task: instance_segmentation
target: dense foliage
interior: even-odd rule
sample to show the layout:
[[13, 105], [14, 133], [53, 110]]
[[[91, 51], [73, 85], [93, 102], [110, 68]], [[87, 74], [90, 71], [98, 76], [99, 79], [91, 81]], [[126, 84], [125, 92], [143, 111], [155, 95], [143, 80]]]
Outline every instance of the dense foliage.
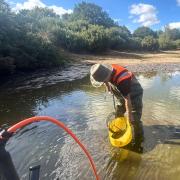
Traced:
[[166, 27], [164, 31], [154, 31], [147, 27], [139, 27], [132, 34], [125, 26], [121, 26], [114, 22], [102, 8], [94, 4], [84, 2], [77, 4], [71, 14], [65, 14], [61, 17], [57, 15], [51, 10], [47, 8], [35, 8], [32, 10], [22, 10], [16, 14], [12, 12], [8, 5], [4, 0], [0, 0], [0, 74], [9, 74], [17, 71], [18, 70], [32, 70], [40, 68], [47, 68], [47, 67], [60, 65], [64, 63], [64, 59], [59, 50], [60, 48], [69, 51], [81, 53], [84, 52], [102, 52], [108, 49], [123, 50], [139, 50], [156, 51], [160, 49], [171, 49], [180, 48], [180, 30]]
[[38, 27], [33, 27], [32, 24], [37, 25], [34, 21], [32, 17], [26, 17], [23, 10], [23, 16], [20, 14], [16, 15], [11, 12], [8, 5], [4, 1], [0, 0], [0, 58], [0, 74], [7, 74], [15, 72], [17, 70], [31, 70], [39, 68], [50, 67], [58, 64], [63, 61], [58, 53], [57, 48], [51, 43], [47, 41], [40, 37], [39, 32], [40, 34], [39, 30], [34, 30]]

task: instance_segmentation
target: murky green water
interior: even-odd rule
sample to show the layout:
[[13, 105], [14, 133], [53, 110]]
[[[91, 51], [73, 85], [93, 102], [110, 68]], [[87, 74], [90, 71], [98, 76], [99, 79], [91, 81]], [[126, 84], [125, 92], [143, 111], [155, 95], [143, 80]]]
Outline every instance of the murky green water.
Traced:
[[[62, 121], [74, 132], [87, 148], [91, 154], [97, 167], [101, 179], [112, 180], [128, 179], [139, 180], [171, 180], [180, 179], [180, 134], [174, 132], [180, 130], [180, 72], [163, 74], [159, 73], [141, 75], [137, 76], [144, 88], [144, 106], [142, 119], [144, 123], [145, 139], [143, 147], [143, 153], [141, 154], [123, 149], [116, 149], [111, 146], [108, 140], [108, 136], [105, 121], [108, 115], [114, 111], [112, 99], [110, 95], [105, 93], [104, 88], [97, 89], [92, 87], [87, 77], [81, 80], [53, 85], [35, 90], [26, 90], [6, 92], [2, 90], [0, 96], [0, 114], [1, 124], [5, 122], [12, 124], [22, 119], [36, 115], [46, 115], [54, 117]], [[22, 180], [28, 179], [28, 170], [30, 166], [37, 164], [41, 164], [41, 178], [46, 180], [58, 178], [62, 180], [73, 179], [94, 179], [88, 160], [75, 142], [65, 132], [54, 125], [47, 122], [39, 122], [29, 125], [20, 131], [9, 140], [7, 147], [11, 154], [15, 165]]]

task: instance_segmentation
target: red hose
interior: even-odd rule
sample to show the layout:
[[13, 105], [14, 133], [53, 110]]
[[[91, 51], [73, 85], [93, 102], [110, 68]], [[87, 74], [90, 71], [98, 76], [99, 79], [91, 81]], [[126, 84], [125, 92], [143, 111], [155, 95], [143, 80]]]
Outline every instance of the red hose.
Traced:
[[14, 133], [16, 130], [21, 128], [31, 123], [39, 121], [49, 121], [57, 125], [62, 128], [77, 142], [84, 152], [86, 156], [87, 156], [89, 160], [93, 171], [96, 178], [96, 180], [100, 180], [99, 179], [96, 169], [95, 165], [92, 158], [91, 157], [89, 153], [84, 146], [72, 131], [68, 128], [61, 122], [51, 117], [47, 116], [35, 116], [37, 117], [33, 117], [23, 120], [9, 128], [7, 131], [10, 132]]

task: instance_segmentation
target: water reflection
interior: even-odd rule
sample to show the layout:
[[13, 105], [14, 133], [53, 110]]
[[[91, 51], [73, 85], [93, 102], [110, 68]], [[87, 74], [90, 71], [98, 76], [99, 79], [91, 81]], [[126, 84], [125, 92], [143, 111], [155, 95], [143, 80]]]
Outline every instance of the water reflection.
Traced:
[[[1, 124], [5, 122], [9, 122], [13, 124], [21, 119], [36, 115], [49, 115], [61, 120], [69, 127], [73, 130], [75, 134], [79, 137], [88, 149], [93, 157], [97, 166], [98, 172], [103, 179], [158, 179], [170, 179], [174, 180], [179, 175], [180, 153], [179, 139], [180, 119], [180, 73], [168, 73], [166, 74], [154, 72], [152, 73], [138, 75], [138, 78], [144, 88], [144, 106], [142, 119], [144, 124], [145, 139], [143, 147], [143, 154], [137, 153], [135, 149], [118, 149], [112, 148], [108, 140], [108, 136], [105, 121], [108, 115], [114, 111], [112, 97], [105, 93], [104, 87], [97, 89], [91, 86], [88, 77], [71, 82], [61, 83], [40, 89], [32, 90], [13, 91], [11, 93], [1, 90], [0, 97], [1, 102], [0, 106]], [[8, 143], [7, 148], [11, 153], [18, 172], [23, 180], [28, 178], [28, 168], [35, 163], [41, 164], [41, 178], [46, 179], [54, 179], [58, 177], [61, 179], [92, 179], [94, 178], [90, 168], [89, 163], [80, 149], [74, 141], [65, 133], [57, 127], [49, 123], [39, 122], [28, 126], [18, 132]]]
[[172, 87], [170, 90], [170, 95], [174, 100], [178, 100], [179, 102], [180, 98], [180, 89], [177, 85], [177, 87]]
[[108, 160], [106, 169], [106, 173], [103, 179], [116, 179], [120, 180], [122, 179], [126, 179], [130, 180], [135, 178], [133, 177], [136, 177], [136, 174], [138, 170], [139, 166], [141, 162], [141, 155], [132, 151], [126, 150], [128, 149], [119, 149], [113, 151], [111, 155], [111, 158]]

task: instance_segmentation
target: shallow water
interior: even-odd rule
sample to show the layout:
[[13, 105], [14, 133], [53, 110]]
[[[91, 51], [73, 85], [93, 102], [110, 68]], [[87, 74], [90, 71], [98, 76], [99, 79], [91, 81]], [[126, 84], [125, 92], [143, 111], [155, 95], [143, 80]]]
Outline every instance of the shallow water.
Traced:
[[[108, 115], [114, 111], [113, 106], [113, 100], [111, 96], [105, 92], [104, 88], [93, 88], [90, 84], [88, 77], [70, 82], [60, 83], [42, 88], [30, 90], [16, 90], [12, 93], [1, 90], [0, 99], [1, 103], [0, 110], [1, 124], [6, 122], [13, 124], [25, 118], [36, 115], [47, 115], [58, 119], [65, 123], [77, 136], [87, 148], [91, 154], [97, 167], [101, 179], [114, 180], [126, 179], [159, 180], [169, 180], [180, 179], [180, 134], [175, 132], [180, 131], [180, 72], [172, 73], [157, 73], [139, 74], [138, 78], [144, 89], [144, 101], [143, 115], [142, 119], [144, 124], [145, 140], [142, 154], [125, 149], [116, 149], [111, 146], [108, 140], [108, 135], [105, 121]], [[58, 178], [62, 180], [73, 179], [94, 179], [89, 163], [82, 151], [74, 141], [61, 129], [54, 125], [47, 122], [39, 122], [30, 125], [21, 130], [8, 141], [7, 148], [12, 156], [13, 161], [22, 180], [28, 179], [28, 170], [31, 165], [41, 164], [41, 179], [49, 180]]]

